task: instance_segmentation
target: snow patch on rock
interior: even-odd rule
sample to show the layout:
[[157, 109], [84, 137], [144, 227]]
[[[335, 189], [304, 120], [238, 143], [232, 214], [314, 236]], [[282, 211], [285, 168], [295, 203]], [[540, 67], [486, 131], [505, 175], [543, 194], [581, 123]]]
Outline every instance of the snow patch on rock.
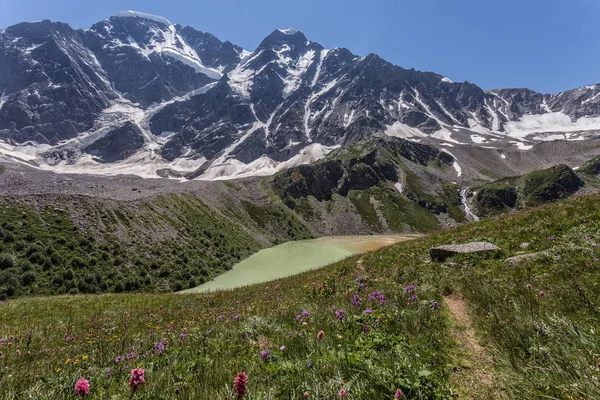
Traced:
[[299, 32], [297, 29], [293, 28], [288, 28], [284, 29], [279, 29], [277, 30], [286, 35], [293, 35]]
[[166, 18], [150, 14], [138, 12], [130, 10], [125, 10], [127, 11], [122, 11], [115, 14], [114, 13], [114, 17], [131, 18], [138, 18], [150, 20], [161, 23], [167, 26], [172, 26], [171, 22]]
[[512, 121], [504, 124], [504, 129], [509, 136], [516, 138], [522, 138], [532, 134], [541, 133], [589, 131], [590, 130], [600, 130], [600, 117], [583, 117], [573, 122], [569, 116], [561, 112], [553, 112], [539, 115], [524, 115], [517, 121]]
[[454, 162], [452, 166], [455, 170], [457, 174], [457, 178], [458, 177], [462, 176], [463, 172], [461, 167], [458, 162], [456, 157], [449, 151], [445, 149], [441, 149], [441, 151], [446, 153], [453, 157], [455, 161]]
[[397, 121], [390, 125], [386, 126], [384, 133], [388, 136], [398, 137], [404, 139], [419, 138], [423, 138], [428, 136], [417, 128], [404, 124], [398, 121]]
[[3, 105], [7, 102], [9, 98], [6, 94], [6, 92], [5, 90], [1, 93], [0, 98], [0, 110], [2, 109]]
[[296, 155], [290, 159], [284, 162], [277, 162], [265, 155], [247, 164], [235, 159], [230, 159], [220, 164], [213, 164], [203, 175], [198, 178], [200, 180], [224, 180], [241, 178], [255, 176], [268, 176], [285, 169], [299, 165], [312, 163], [323, 158], [333, 150], [339, 148], [339, 146], [326, 146], [314, 143], [307, 146]]
[[297, 63], [287, 63], [288, 69], [288, 73], [287, 77], [283, 79], [284, 87], [283, 93], [282, 97], [285, 99], [295, 91], [299, 87], [303, 77], [313, 62], [315, 54], [314, 50], [309, 50], [301, 57], [299, 59]]

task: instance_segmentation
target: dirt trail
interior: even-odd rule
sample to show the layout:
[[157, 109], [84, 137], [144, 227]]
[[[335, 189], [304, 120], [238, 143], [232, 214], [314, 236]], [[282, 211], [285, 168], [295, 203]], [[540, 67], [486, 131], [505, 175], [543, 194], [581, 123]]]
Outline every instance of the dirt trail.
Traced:
[[479, 344], [476, 338], [467, 309], [466, 303], [460, 294], [455, 293], [444, 298], [444, 300], [451, 314], [455, 320], [456, 324], [452, 329], [452, 334], [462, 348], [462, 364], [469, 368], [463, 368], [455, 373], [453, 380], [461, 389], [459, 398], [464, 399], [476, 399], [505, 398], [495, 388], [495, 383], [492, 373], [494, 364], [493, 359], [486, 349]]

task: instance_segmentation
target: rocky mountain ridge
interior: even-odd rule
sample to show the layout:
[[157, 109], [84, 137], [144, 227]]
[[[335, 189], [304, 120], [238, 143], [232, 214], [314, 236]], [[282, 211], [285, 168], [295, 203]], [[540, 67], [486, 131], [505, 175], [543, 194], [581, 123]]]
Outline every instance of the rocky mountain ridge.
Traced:
[[66, 24], [47, 21], [18, 24], [0, 32], [0, 152], [15, 161], [54, 171], [114, 175], [126, 173], [149, 177], [167, 176], [183, 179], [226, 179], [257, 175], [270, 175], [282, 169], [319, 160], [332, 150], [374, 136], [395, 136], [445, 149], [457, 161], [457, 180], [472, 163], [456, 155], [468, 149], [495, 149], [502, 163], [504, 153], [518, 151], [535, 155], [540, 143], [558, 140], [571, 143], [595, 138], [600, 130], [600, 85], [584, 87], [549, 96], [526, 89], [483, 90], [470, 82], [455, 83], [441, 75], [397, 67], [373, 54], [360, 58], [344, 48], [326, 49], [294, 29], [277, 29], [267, 36], [252, 53], [194, 28], [173, 24], [164, 18], [128, 11], [117, 14], [84, 30], [74, 30]]

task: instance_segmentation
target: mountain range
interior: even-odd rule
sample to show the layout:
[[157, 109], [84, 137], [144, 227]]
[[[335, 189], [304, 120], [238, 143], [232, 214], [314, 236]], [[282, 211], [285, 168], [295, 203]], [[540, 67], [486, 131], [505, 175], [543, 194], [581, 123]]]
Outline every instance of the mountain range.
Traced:
[[0, 152], [4, 158], [37, 168], [61, 172], [213, 180], [272, 174], [283, 169], [320, 160], [333, 150], [375, 136], [393, 136], [437, 147], [454, 159], [456, 179], [491, 179], [524, 172], [561, 161], [576, 167], [599, 152], [600, 112], [600, 85], [592, 85], [556, 94], [543, 94], [527, 89], [484, 90], [470, 82], [455, 83], [442, 75], [398, 67], [373, 54], [361, 57], [344, 48], [326, 49], [295, 29], [275, 29], [252, 52], [188, 26], [174, 24], [162, 17], [125, 10], [84, 30], [75, 30], [65, 23], [45, 21], [21, 23], [0, 31]]

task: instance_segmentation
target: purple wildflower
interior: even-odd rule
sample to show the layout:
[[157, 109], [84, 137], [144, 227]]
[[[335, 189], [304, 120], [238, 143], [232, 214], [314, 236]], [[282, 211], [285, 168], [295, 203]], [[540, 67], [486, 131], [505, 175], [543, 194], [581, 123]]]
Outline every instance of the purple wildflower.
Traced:
[[369, 296], [369, 300], [371, 301], [375, 300], [379, 301], [382, 306], [386, 304], [387, 304], [387, 300], [385, 298], [384, 294], [380, 292], [377, 290], [376, 290]]
[[160, 341], [155, 343], [154, 346], [155, 351], [157, 355], [162, 355], [166, 349], [167, 340], [168, 339], [164, 338]]
[[336, 311], [336, 318], [340, 320], [345, 320], [346, 318], [345, 311], [342, 309], [340, 309]]
[[269, 360], [270, 355], [270, 351], [269, 349], [265, 349], [260, 352], [260, 358], [265, 362]]
[[357, 308], [361, 307], [362, 303], [362, 299], [361, 299], [360, 295], [356, 294], [354, 294], [351, 304], [355, 307]]

